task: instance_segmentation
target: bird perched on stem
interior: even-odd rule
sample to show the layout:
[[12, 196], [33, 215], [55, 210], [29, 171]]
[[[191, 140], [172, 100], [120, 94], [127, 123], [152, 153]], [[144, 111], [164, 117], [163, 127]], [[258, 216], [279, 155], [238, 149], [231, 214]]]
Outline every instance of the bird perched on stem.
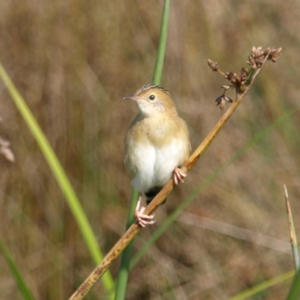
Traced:
[[[138, 114], [132, 122], [127, 132], [125, 140], [125, 166], [133, 178], [132, 183], [133, 187], [141, 193], [145, 194], [147, 204], [149, 204], [167, 182], [173, 177], [174, 183], [177, 184], [184, 181], [185, 174], [178, 168], [185, 163], [189, 156], [191, 147], [190, 145], [188, 129], [185, 122], [179, 117], [174, 104], [168, 91], [161, 86], [152, 84], [148, 84], [139, 89], [135, 94], [126, 96], [124, 99], [130, 99], [135, 101], [139, 110]], [[145, 207], [141, 207], [141, 196], [136, 207], [135, 215], [139, 224], [143, 227], [154, 222], [154, 216], [149, 216], [144, 214]]]

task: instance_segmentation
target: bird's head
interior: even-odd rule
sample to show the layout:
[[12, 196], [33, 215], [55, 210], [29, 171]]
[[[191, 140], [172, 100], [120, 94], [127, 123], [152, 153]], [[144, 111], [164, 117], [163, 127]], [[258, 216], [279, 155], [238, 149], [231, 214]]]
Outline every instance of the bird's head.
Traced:
[[146, 116], [154, 116], [158, 114], [163, 113], [177, 114], [176, 109], [168, 91], [160, 85], [148, 84], [145, 85], [134, 94], [124, 97], [124, 99], [130, 99], [135, 101], [141, 113]]

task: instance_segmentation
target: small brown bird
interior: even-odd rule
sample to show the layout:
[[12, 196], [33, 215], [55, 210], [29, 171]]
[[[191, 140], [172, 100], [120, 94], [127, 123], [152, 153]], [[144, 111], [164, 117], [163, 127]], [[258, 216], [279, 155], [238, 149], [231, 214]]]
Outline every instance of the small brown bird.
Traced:
[[[134, 188], [145, 195], [148, 205], [172, 176], [175, 184], [181, 183], [186, 175], [178, 168], [186, 162], [191, 150], [188, 129], [185, 122], [178, 115], [175, 106], [168, 91], [160, 85], [148, 84], [139, 89], [135, 94], [126, 96], [124, 99], [130, 99], [135, 101], [139, 109], [139, 113], [132, 122], [126, 135], [125, 142], [125, 166], [133, 178], [132, 184]], [[135, 214], [139, 223], [143, 227], [154, 222], [154, 216], [148, 216], [143, 214], [145, 207], [140, 208], [141, 204], [141, 198], [140, 196], [136, 209]]]

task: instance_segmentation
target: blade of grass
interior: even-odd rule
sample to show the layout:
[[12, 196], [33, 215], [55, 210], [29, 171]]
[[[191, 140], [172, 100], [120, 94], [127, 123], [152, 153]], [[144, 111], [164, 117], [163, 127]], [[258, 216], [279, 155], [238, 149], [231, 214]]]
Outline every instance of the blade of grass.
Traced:
[[288, 295], [287, 300], [299, 300], [300, 298], [300, 271], [297, 272], [292, 285]]
[[299, 255], [297, 239], [296, 234], [294, 223], [291, 209], [288, 196], [288, 192], [285, 184], [284, 187], [286, 203], [286, 206], [288, 218], [290, 233], [290, 239], [292, 250], [294, 261], [296, 271], [298, 271], [300, 266]]
[[[160, 84], [162, 74], [167, 41], [168, 25], [169, 20], [170, 0], [165, 0], [163, 8], [161, 23], [160, 37], [154, 70], [152, 78], [152, 83], [156, 84]], [[119, 273], [116, 285], [115, 300], [120, 300], [125, 299], [130, 269], [130, 263], [132, 254], [133, 246], [133, 239], [124, 250], [122, 254]], [[135, 219], [134, 214], [139, 194], [137, 191], [133, 191], [128, 212], [127, 225], [126, 229], [128, 229], [133, 223]]]
[[169, 18], [170, 4], [170, 0], [165, 0], [163, 8], [161, 24], [160, 37], [158, 46], [158, 50], [153, 74], [152, 79], [152, 83], [156, 84], [160, 84], [162, 75], [163, 68], [166, 49], [167, 42], [168, 28]]
[[2, 252], [6, 261], [7, 262], [12, 273], [18, 286], [21, 293], [24, 299], [29, 300], [33, 300], [35, 299], [32, 294], [30, 290], [26, 284], [24, 279], [18, 269], [14, 261], [13, 260], [11, 255], [9, 251], [0, 238], [0, 249]]
[[[293, 277], [295, 273], [294, 269], [291, 271], [287, 272], [264, 282], [242, 292], [228, 299], [229, 300], [239, 300], [248, 299], [252, 296], [271, 287], [275, 285], [283, 282]], [[300, 299], [298, 298], [292, 298], [290, 300]]]
[[[104, 258], [98, 244], [95, 236], [77, 196], [63, 168], [49, 143], [23, 98], [16, 88], [1, 64], [0, 65], [0, 76], [5, 84], [15, 104], [34, 137], [42, 152], [61, 190], [64, 195], [78, 225], [79, 229], [93, 259], [96, 265]], [[112, 277], [110, 273], [106, 273], [102, 281], [106, 291], [111, 291], [114, 285]]]

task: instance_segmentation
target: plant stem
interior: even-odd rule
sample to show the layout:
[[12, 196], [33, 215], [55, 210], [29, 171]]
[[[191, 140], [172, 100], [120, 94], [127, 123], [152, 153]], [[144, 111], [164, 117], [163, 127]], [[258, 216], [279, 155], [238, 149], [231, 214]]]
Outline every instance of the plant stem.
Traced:
[[[161, 22], [161, 26], [159, 43], [158, 48], [155, 65], [152, 78], [152, 83], [156, 84], [160, 84], [163, 68], [166, 49], [168, 28], [169, 15], [170, 5], [170, 0], [165, 0], [164, 3]], [[115, 300], [121, 300], [125, 299], [125, 298], [130, 270], [130, 264], [132, 255], [133, 247], [133, 239], [124, 250], [122, 254], [119, 272], [116, 287]], [[139, 194], [137, 191], [133, 191], [130, 203], [127, 220], [127, 225], [126, 230], [133, 224], [135, 218], [134, 214]]]

